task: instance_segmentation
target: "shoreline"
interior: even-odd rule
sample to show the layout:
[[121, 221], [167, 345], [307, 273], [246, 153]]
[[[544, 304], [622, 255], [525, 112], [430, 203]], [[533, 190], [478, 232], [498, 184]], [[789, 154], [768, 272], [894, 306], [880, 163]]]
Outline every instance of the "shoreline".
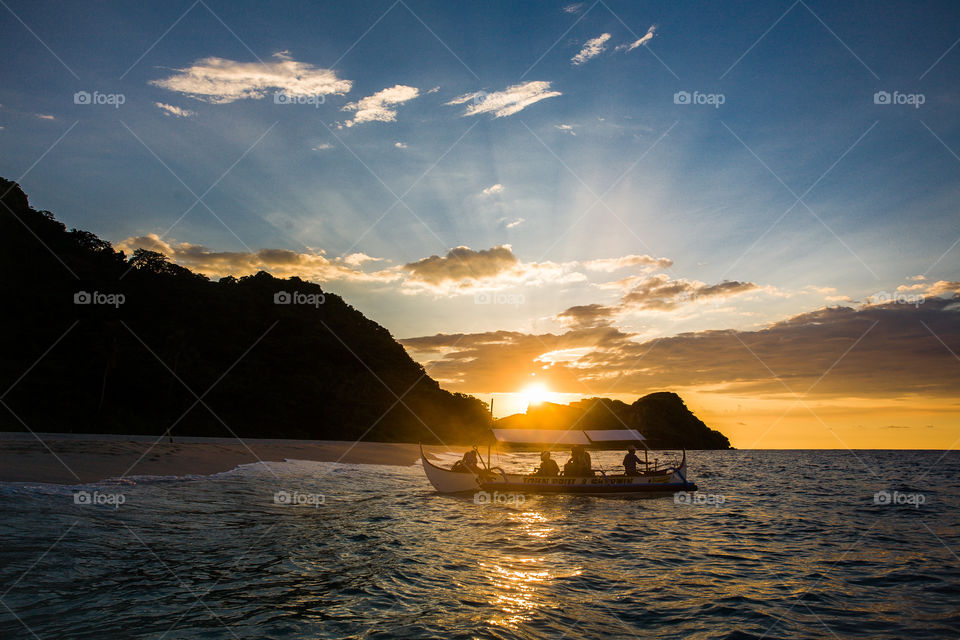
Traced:
[[[0, 482], [33, 482], [71, 485], [92, 483], [109, 479], [133, 476], [169, 476], [210, 475], [233, 470], [241, 465], [262, 462], [280, 462], [290, 459], [357, 464], [411, 466], [420, 459], [419, 445], [403, 443], [219, 438], [175, 437], [173, 443], [155, 436], [134, 436], [99, 434], [71, 434], [12, 432], [0, 432]], [[467, 450], [466, 446], [423, 445], [428, 456], [449, 451]]]

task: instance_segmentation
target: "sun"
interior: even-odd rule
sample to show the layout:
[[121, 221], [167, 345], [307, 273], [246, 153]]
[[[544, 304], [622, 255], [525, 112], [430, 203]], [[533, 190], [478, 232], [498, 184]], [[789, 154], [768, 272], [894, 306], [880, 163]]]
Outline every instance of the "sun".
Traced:
[[544, 384], [540, 383], [534, 383], [523, 389], [520, 393], [521, 397], [526, 401], [528, 405], [536, 405], [545, 402], [550, 396], [550, 392]]

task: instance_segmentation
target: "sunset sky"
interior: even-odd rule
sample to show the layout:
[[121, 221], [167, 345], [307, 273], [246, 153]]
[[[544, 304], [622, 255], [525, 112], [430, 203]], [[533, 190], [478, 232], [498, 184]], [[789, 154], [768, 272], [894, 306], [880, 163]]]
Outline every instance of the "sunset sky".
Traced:
[[148, 247], [213, 278], [266, 271], [317, 281], [390, 330], [445, 388], [497, 399], [497, 415], [522, 411], [531, 385], [556, 402], [605, 395], [631, 401], [650, 391], [676, 390], [702, 419], [742, 448], [949, 448], [960, 438], [960, 10], [951, 2], [885, 3], [763, 2], [741, 5], [662, 2], [270, 2], [74, 3], [4, 0], [0, 28], [4, 81], [0, 85], [0, 176], [19, 181], [36, 208], [52, 210], [67, 226], [90, 230], [124, 250]]

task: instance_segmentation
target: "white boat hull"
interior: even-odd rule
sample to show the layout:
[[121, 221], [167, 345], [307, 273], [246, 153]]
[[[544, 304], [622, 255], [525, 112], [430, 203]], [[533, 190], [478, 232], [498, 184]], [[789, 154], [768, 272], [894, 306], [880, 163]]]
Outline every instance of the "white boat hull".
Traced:
[[601, 475], [590, 477], [542, 477], [493, 471], [487, 472], [481, 477], [469, 472], [453, 471], [436, 466], [426, 458], [421, 447], [421, 459], [424, 471], [431, 484], [439, 493], [456, 493], [485, 491], [548, 494], [597, 495], [635, 495], [666, 494], [681, 491], [697, 491], [696, 485], [687, 480], [685, 455], [679, 467], [651, 475], [637, 476], [607, 476]]

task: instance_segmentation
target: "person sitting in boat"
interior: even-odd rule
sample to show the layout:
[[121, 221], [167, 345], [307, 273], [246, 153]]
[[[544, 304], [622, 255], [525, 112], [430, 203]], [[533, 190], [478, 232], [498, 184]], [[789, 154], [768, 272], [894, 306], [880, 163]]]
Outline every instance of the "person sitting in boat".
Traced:
[[452, 468], [453, 471], [468, 471], [475, 474], [480, 472], [480, 468], [478, 464], [479, 454], [476, 445], [471, 450], [467, 451], [462, 457]]
[[593, 476], [592, 464], [590, 456], [586, 449], [581, 445], [576, 445], [572, 448], [570, 460], [564, 465], [564, 476], [586, 477]]
[[545, 451], [541, 453], [541, 464], [534, 472], [533, 476], [550, 477], [555, 477], [559, 475], [560, 471], [558, 465], [551, 457], [549, 451]]
[[638, 476], [642, 474], [640, 472], [636, 466], [641, 463], [641, 461], [636, 454], [636, 449], [634, 446], [630, 446], [627, 453], [624, 457], [622, 462], [626, 476]]

